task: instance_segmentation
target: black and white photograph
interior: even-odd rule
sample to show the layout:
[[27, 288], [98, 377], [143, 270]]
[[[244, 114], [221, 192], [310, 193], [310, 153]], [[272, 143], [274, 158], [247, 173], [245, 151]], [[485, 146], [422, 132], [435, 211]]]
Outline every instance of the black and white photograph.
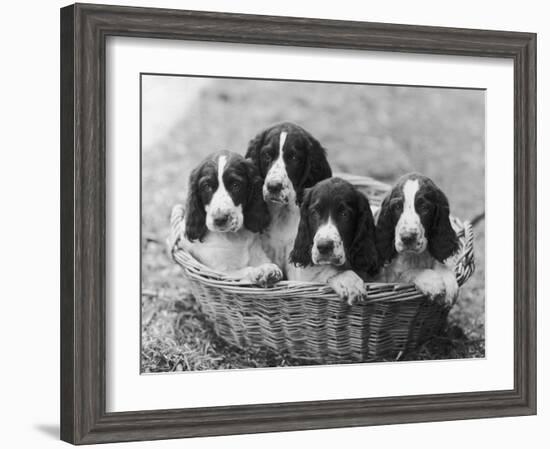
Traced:
[[376, 2], [320, 2], [231, 0], [91, 0], [84, 3], [31, 1], [6, 3], [3, 9], [2, 174], [3, 287], [2, 448], [57, 449], [68, 445], [140, 448], [226, 449], [337, 448], [344, 445], [407, 449], [546, 448], [550, 425], [550, 388], [543, 388], [550, 368], [550, 307], [544, 299], [550, 291], [545, 268], [550, 267], [550, 196], [549, 128], [540, 117], [550, 117], [550, 89], [544, 87], [550, 71], [550, 19], [543, 2], [465, 1], [451, 5], [436, 0]]
[[262, 368], [377, 362], [427, 361], [485, 357], [485, 90], [428, 86], [383, 85], [268, 79], [218, 78], [179, 74], [141, 73], [141, 373]]

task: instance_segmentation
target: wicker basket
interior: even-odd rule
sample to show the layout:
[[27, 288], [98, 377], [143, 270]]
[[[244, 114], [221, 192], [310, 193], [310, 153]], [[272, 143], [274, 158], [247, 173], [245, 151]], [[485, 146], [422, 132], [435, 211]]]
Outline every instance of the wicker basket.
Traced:
[[[246, 282], [225, 279], [222, 273], [216, 272], [203, 265], [182, 249], [175, 246], [172, 250], [173, 259], [182, 266], [189, 281], [192, 292], [218, 336], [231, 345], [243, 348], [262, 349], [267, 348], [297, 358], [326, 363], [367, 361], [393, 357], [416, 347], [445, 326], [449, 308], [430, 301], [411, 284], [368, 283], [368, 299], [362, 304], [350, 306], [338, 298], [331, 288], [324, 284], [284, 281], [269, 289], [258, 288]], [[453, 217], [452, 223], [459, 238], [460, 248], [454, 259], [455, 268], [458, 284], [462, 285], [473, 273], [474, 267], [472, 226]], [[379, 206], [390, 186], [370, 178], [345, 174], [337, 174], [349, 181], [367, 196], [372, 206]]]

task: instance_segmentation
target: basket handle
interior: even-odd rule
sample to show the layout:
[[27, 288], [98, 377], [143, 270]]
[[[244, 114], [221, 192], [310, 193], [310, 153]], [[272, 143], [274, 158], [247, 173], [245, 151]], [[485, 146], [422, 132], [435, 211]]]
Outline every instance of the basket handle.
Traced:
[[475, 269], [474, 246], [474, 236], [472, 224], [468, 221], [463, 221], [464, 243], [461, 254], [455, 265], [455, 273], [459, 286], [462, 286], [470, 277], [473, 273]]
[[185, 226], [185, 220], [184, 222], [185, 212], [184, 208], [181, 204], [177, 204], [172, 208], [170, 220], [170, 231], [169, 235], [167, 239], [167, 243], [168, 249], [171, 254], [178, 248], [178, 244], [181, 238], [184, 234]]

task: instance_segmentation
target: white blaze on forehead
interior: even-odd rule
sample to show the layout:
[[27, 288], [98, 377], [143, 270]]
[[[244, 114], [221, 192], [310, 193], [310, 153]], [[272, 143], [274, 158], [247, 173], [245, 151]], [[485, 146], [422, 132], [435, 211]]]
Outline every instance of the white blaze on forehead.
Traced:
[[271, 182], [278, 182], [282, 184], [282, 188], [279, 194], [280, 197], [283, 197], [290, 201], [294, 201], [296, 195], [291, 181], [286, 170], [286, 166], [284, 160], [284, 146], [288, 135], [287, 131], [282, 131], [279, 136], [279, 151], [278, 156], [266, 175], [264, 186], [264, 198], [269, 195], [266, 185]]
[[230, 214], [233, 218], [242, 213], [242, 209], [241, 205], [237, 206], [234, 204], [233, 200], [227, 191], [223, 181], [223, 175], [227, 162], [228, 157], [225, 155], [221, 155], [218, 160], [217, 169], [218, 186], [211, 199], [210, 203], [205, 208], [208, 215], [207, 220], [212, 219], [209, 214]]
[[213, 206], [215, 202], [215, 204], [220, 207], [227, 205], [227, 200], [230, 199], [229, 195], [225, 187], [223, 180], [223, 175], [225, 167], [227, 160], [227, 156], [223, 155], [218, 158], [218, 186], [216, 191], [213, 196], [211, 203]]
[[279, 138], [279, 158], [281, 158], [283, 153], [283, 150], [287, 135], [287, 133], [286, 131], [282, 131]]
[[227, 156], [223, 155], [219, 157], [218, 162], [218, 181], [220, 186], [223, 186], [223, 174], [224, 170], [227, 160]]
[[223, 175], [227, 161], [227, 155], [221, 155], [218, 160], [217, 167], [217, 172], [218, 184], [217, 188], [212, 197], [210, 203], [206, 207], [207, 212], [218, 213], [226, 211], [230, 207], [234, 205], [227, 191], [223, 182]]
[[223, 181], [223, 176], [228, 160], [228, 155], [220, 155], [217, 164], [217, 172], [218, 186], [211, 199], [210, 203], [205, 206], [206, 214], [206, 224], [209, 230], [217, 230], [216, 226], [214, 222], [214, 218], [224, 215], [228, 215], [228, 224], [224, 227], [226, 231], [237, 232], [242, 226], [244, 221], [242, 205], [236, 206], [233, 200], [227, 191]]
[[405, 214], [405, 212], [412, 213], [416, 214], [415, 207], [414, 208], [416, 194], [419, 189], [419, 184], [418, 180], [407, 180], [403, 187], [404, 199], [404, 203], [403, 210]]
[[[272, 167], [271, 166], [270, 172], [274, 171], [278, 173], [282, 171], [286, 172], [284, 161], [284, 145], [286, 141], [287, 135], [287, 131], [282, 131], [279, 137], [279, 152], [276, 160]], [[269, 177], [269, 172], [268, 175]]]
[[397, 223], [395, 237], [397, 245], [401, 245], [400, 238], [401, 234], [405, 232], [414, 232], [417, 236], [417, 242], [421, 247], [425, 245], [425, 231], [422, 225], [420, 217], [416, 211], [415, 206], [415, 198], [420, 186], [418, 179], [410, 180], [407, 180], [403, 186], [403, 194], [404, 198], [403, 207], [403, 211]]

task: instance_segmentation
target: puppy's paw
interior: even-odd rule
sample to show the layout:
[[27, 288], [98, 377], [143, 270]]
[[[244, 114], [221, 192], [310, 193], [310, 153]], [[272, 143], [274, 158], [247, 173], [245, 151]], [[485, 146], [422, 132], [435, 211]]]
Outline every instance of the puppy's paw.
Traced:
[[444, 302], [446, 295], [446, 288], [443, 279], [439, 274], [432, 270], [425, 270], [415, 277], [413, 281], [418, 290], [428, 297], [430, 300], [438, 302]]
[[347, 301], [349, 305], [354, 305], [366, 299], [367, 295], [366, 287], [364, 282], [355, 272], [348, 270], [334, 276], [328, 280], [328, 283], [336, 293], [342, 300]]
[[280, 268], [276, 265], [272, 263], [266, 263], [252, 268], [249, 275], [251, 281], [257, 285], [263, 287], [268, 287], [273, 285], [283, 279], [283, 274]]

